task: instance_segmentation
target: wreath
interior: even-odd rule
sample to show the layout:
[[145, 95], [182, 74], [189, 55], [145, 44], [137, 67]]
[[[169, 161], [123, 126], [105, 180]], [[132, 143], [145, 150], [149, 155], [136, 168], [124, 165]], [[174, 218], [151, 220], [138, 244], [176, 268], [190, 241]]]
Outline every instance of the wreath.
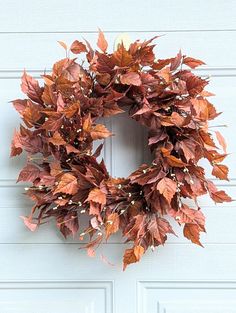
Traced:
[[[152, 249], [165, 243], [168, 234], [174, 234], [172, 227], [165, 217], [170, 217], [183, 227], [183, 236], [200, 246], [200, 233], [205, 231], [205, 219], [197, 201], [198, 197], [208, 193], [216, 203], [233, 201], [223, 190], [218, 190], [214, 183], [205, 176], [204, 168], [198, 164], [200, 159], [206, 158], [213, 167], [212, 175], [223, 180], [227, 180], [228, 168], [220, 163], [226, 158], [226, 143], [219, 131], [209, 132], [208, 121], [215, 119], [219, 114], [208, 99], [212, 94], [204, 89], [209, 82], [208, 78], [199, 77], [190, 70], [205, 63], [200, 60], [182, 55], [181, 51], [173, 58], [157, 59], [153, 51], [155, 46], [152, 42], [156, 37], [142, 42], [138, 39], [127, 48], [121, 42], [113, 53], [107, 53], [108, 43], [100, 30], [97, 43], [98, 49], [94, 50], [88, 42], [74, 41], [68, 50], [65, 43], [59, 42], [66, 51], [66, 57], [53, 64], [52, 74], [43, 73], [44, 86], [40, 87], [39, 82], [25, 72], [23, 73], [21, 88], [28, 98], [14, 100], [13, 104], [23, 120], [23, 124], [14, 134], [11, 150], [11, 156], [16, 156], [25, 151], [27, 155], [27, 164], [19, 173], [18, 181], [31, 182], [31, 186], [26, 188], [26, 193], [35, 203], [28, 217], [22, 217], [25, 224], [31, 231], [54, 218], [57, 226], [65, 237], [72, 235], [81, 240], [85, 238], [88, 242], [85, 246], [90, 256], [94, 255], [96, 247], [113, 234], [121, 230], [126, 242], [132, 242], [133, 246], [125, 250], [123, 258], [124, 270], [128, 264], [137, 262], [149, 247]], [[103, 140], [112, 135], [105, 125], [98, 123], [98, 119], [105, 118], [124, 112], [123, 108], [128, 108], [129, 116], [145, 127], [148, 133], [148, 142], [153, 158], [152, 164], [143, 164], [126, 178], [115, 178], [110, 176], [103, 161], [98, 158], [104, 143], [93, 149], [93, 141]], [[86, 55], [86, 61], [68, 57], [69, 53]], [[79, 222], [84, 214], [89, 224], [80, 230]], [[220, 149], [215, 145], [215, 139], [219, 141]]]

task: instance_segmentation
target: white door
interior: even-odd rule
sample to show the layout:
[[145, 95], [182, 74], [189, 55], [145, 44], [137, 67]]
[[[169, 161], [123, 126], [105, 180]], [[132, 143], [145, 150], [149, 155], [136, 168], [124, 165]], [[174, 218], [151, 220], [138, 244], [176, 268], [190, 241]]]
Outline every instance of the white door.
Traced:
[[[84, 37], [95, 44], [97, 35], [97, 26], [104, 30], [112, 48], [116, 36], [122, 32], [127, 32], [132, 39], [147, 39], [155, 35], [166, 34], [158, 40], [157, 54], [162, 58], [175, 55], [180, 47], [185, 54], [204, 60], [208, 65], [198, 73], [212, 76], [211, 91], [217, 94], [214, 102], [219, 110], [224, 112], [213, 125], [227, 124], [229, 128], [223, 128], [222, 132], [227, 139], [230, 153], [227, 162], [231, 168], [230, 183], [216, 182], [234, 198], [236, 189], [236, 138], [236, 105], [235, 101], [236, 79], [236, 1], [210, 0], [148, 0], [144, 1], [136, 0], [119, 1], [115, 0], [50, 0], [35, 1], [31, 0], [0, 0], [0, 17], [0, 188], [0, 313], [115, 313], [236, 313], [236, 211], [234, 202], [216, 206], [207, 197], [203, 197], [200, 201], [207, 219], [207, 234], [202, 237], [204, 249], [190, 243], [182, 238], [169, 238], [167, 244], [153, 252], [148, 252], [139, 263], [128, 267], [126, 271], [122, 273], [121, 258], [125, 247], [117, 237], [113, 238], [110, 243], [103, 245], [96, 258], [88, 258], [85, 251], [79, 250], [80, 245], [72, 240], [65, 241], [55, 228], [43, 227], [35, 233], [29, 233], [18, 216], [26, 215], [29, 210], [29, 203], [23, 195], [23, 186], [15, 184], [17, 174], [23, 163], [23, 157], [9, 160], [9, 148], [13, 130], [19, 123], [18, 117], [9, 101], [22, 96], [20, 92], [20, 76], [24, 68], [37, 79], [44, 69], [50, 69], [53, 62], [65, 56], [63, 50], [57, 43], [57, 39], [70, 43], [74, 40]], [[113, 119], [108, 126], [117, 136], [107, 143], [105, 156], [106, 162], [113, 176], [127, 175], [148, 157], [143, 151], [145, 134], [135, 123], [124, 117], [120, 116]], [[116, 266], [110, 266], [101, 261], [101, 254]]]

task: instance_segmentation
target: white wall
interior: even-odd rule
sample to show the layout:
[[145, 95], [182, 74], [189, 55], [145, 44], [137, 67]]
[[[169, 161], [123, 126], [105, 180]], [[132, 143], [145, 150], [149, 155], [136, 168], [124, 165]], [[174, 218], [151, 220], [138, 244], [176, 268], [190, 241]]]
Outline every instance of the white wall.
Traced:
[[[77, 249], [81, 246], [72, 240], [64, 241], [54, 227], [43, 227], [33, 235], [23, 225], [18, 216], [27, 214], [31, 203], [22, 195], [23, 186], [15, 185], [16, 175], [23, 163], [22, 158], [9, 160], [9, 149], [13, 129], [19, 124], [19, 118], [8, 101], [23, 96], [20, 92], [20, 76], [24, 68], [35, 77], [39, 77], [44, 69], [49, 69], [55, 60], [64, 57], [63, 49], [57, 44], [57, 39], [70, 43], [76, 39], [86, 38], [95, 44], [97, 27], [103, 29], [112, 47], [116, 36], [122, 32], [127, 32], [132, 39], [147, 39], [156, 34], [166, 34], [158, 40], [157, 54], [162, 58], [175, 55], [180, 47], [184, 53], [204, 60], [208, 65], [198, 71], [201, 75], [212, 75], [212, 83], [208, 89], [217, 94], [214, 103], [218, 109], [225, 111], [212, 125], [229, 124], [221, 131], [227, 138], [230, 154], [227, 163], [231, 168], [229, 183], [216, 182], [234, 198], [236, 189], [235, 155], [236, 151], [236, 106], [235, 101], [236, 79], [236, 0], [184, 0], [180, 1], [168, 0], [125, 1], [109, 0], [92, 1], [88, 0], [43, 0], [39, 1], [27, 0], [1, 0], [0, 22], [0, 170], [0, 313], [52, 313], [56, 312], [85, 313], [225, 313], [236, 313], [236, 230], [235, 226], [236, 216], [235, 203], [214, 206], [207, 196], [199, 200], [207, 219], [207, 234], [201, 237], [205, 249], [194, 246], [182, 238], [181, 230], [175, 229], [180, 233], [180, 238], [170, 238], [165, 247], [146, 254], [140, 263], [129, 267], [125, 273], [121, 273], [121, 259], [124, 246], [117, 237], [103, 246], [95, 259], [88, 258], [85, 252]], [[114, 176], [127, 175], [147, 158], [147, 153], [143, 151], [145, 133], [131, 121], [119, 116], [108, 122], [108, 126], [117, 136], [107, 143], [105, 154], [106, 163]], [[116, 265], [109, 267], [100, 260], [100, 252]]]

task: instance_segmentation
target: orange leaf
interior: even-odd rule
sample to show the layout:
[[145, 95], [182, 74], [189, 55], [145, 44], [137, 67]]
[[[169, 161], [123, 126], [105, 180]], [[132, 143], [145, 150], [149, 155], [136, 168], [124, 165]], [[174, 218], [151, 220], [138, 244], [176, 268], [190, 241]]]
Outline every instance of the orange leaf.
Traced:
[[140, 75], [137, 73], [133, 72], [129, 72], [129, 73], [124, 74], [120, 76], [120, 80], [122, 84], [131, 85], [140, 86], [142, 82], [141, 83]]
[[189, 57], [185, 57], [183, 61], [183, 65], [184, 64], [188, 66], [193, 69], [201, 65], [205, 65], [206, 64], [202, 61], [194, 58]]
[[21, 79], [22, 80], [21, 87], [23, 93], [27, 94], [30, 99], [38, 103], [42, 103], [42, 99], [41, 99], [43, 92], [39, 85], [38, 81], [36, 80], [31, 76], [26, 73], [26, 71], [25, 70]]
[[200, 241], [200, 232], [201, 230], [198, 225], [192, 224], [185, 224], [183, 232], [185, 237], [190, 240], [194, 243], [198, 245], [203, 247]]
[[93, 140], [102, 139], [106, 138], [112, 135], [106, 127], [102, 124], [98, 124], [92, 128], [90, 132], [90, 134]]
[[31, 222], [30, 218], [24, 216], [20, 216], [23, 220], [23, 221], [27, 228], [31, 230], [32, 232], [35, 231], [38, 225], [34, 223]]
[[227, 145], [225, 140], [221, 133], [219, 131], [215, 131], [217, 139], [219, 143], [223, 149], [224, 153], [226, 153]]
[[104, 34], [99, 28], [99, 34], [97, 44], [98, 47], [105, 53], [107, 49], [108, 45], [108, 44], [104, 36]]
[[127, 266], [127, 265], [138, 262], [141, 258], [144, 253], [144, 249], [143, 247], [138, 245], [139, 246], [134, 246], [134, 247], [130, 249], [126, 249], [123, 258], [123, 270], [125, 270]]
[[65, 173], [61, 178], [57, 187], [53, 193], [53, 194], [60, 193], [64, 193], [74, 195], [78, 191], [78, 187], [77, 178], [73, 175], [69, 173]]
[[48, 141], [52, 143], [53, 145], [57, 145], [58, 146], [66, 144], [65, 140], [62, 137], [58, 131], [54, 131], [56, 132], [53, 134], [53, 138], [52, 136]]
[[83, 52], [87, 52], [87, 49], [85, 44], [77, 40], [75, 40], [72, 44], [70, 48], [71, 52], [75, 54], [78, 54]]
[[125, 48], [123, 44], [119, 44], [118, 48], [113, 54], [112, 59], [117, 66], [121, 67], [125, 67], [129, 66], [132, 62], [133, 61], [132, 56]]
[[67, 45], [62, 41], [57, 41], [66, 51], [67, 49]]
[[102, 192], [99, 188], [95, 188], [90, 191], [88, 196], [87, 201], [91, 201], [102, 204], [106, 204], [106, 194]]
[[106, 238], [107, 240], [110, 236], [112, 234], [118, 231], [119, 229], [119, 225], [120, 221], [119, 216], [117, 213], [113, 213], [111, 214], [107, 217], [106, 228]]
[[228, 167], [224, 165], [220, 164], [216, 164], [213, 166], [212, 175], [213, 175], [218, 178], [222, 180], [228, 180]]
[[156, 187], [156, 188], [160, 193], [161, 194], [166, 198], [169, 203], [170, 203], [172, 199], [176, 192], [177, 187], [177, 183], [174, 181], [166, 177], [163, 177], [158, 183]]

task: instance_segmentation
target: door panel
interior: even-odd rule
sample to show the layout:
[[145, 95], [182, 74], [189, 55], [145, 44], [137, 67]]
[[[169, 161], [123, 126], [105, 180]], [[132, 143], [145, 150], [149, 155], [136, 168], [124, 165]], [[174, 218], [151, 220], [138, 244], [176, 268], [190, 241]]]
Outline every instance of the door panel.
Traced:
[[[95, 45], [97, 40], [97, 26], [103, 29], [112, 49], [116, 36], [125, 30], [132, 39], [147, 39], [156, 35], [164, 35], [157, 39], [156, 51], [158, 58], [174, 56], [181, 47], [183, 53], [203, 60], [208, 64], [195, 72], [203, 76], [212, 75], [209, 90], [218, 95], [211, 99], [219, 111], [224, 111], [211, 126], [229, 125], [220, 129], [227, 139], [229, 155], [225, 162], [230, 168], [230, 182], [222, 182], [215, 179], [215, 183], [235, 198], [236, 190], [236, 169], [235, 165], [236, 143], [235, 137], [236, 123], [235, 87], [236, 83], [236, 4], [234, 0], [228, 1], [226, 6], [224, 0], [171, 1], [152, 0], [145, 2], [129, 0], [124, 2], [103, 0], [98, 1], [66, 0], [49, 1], [10, 0], [1, 3], [0, 18], [0, 101], [0, 252], [0, 313], [50, 313], [54, 312], [87, 313], [229, 313], [236, 313], [236, 230], [235, 226], [236, 214], [234, 202], [215, 206], [208, 196], [200, 197], [199, 202], [207, 218], [207, 233], [202, 236], [203, 248], [193, 245], [183, 238], [181, 228], [173, 224], [178, 237], [170, 236], [165, 246], [148, 252], [139, 263], [129, 267], [122, 273], [122, 255], [127, 246], [120, 235], [114, 236], [99, 248], [94, 258], [89, 258], [82, 248], [84, 243], [75, 238], [64, 240], [53, 223], [44, 226], [33, 234], [27, 230], [18, 216], [27, 214], [32, 203], [22, 195], [25, 184], [15, 184], [18, 173], [24, 162], [24, 157], [9, 159], [10, 144], [14, 128], [19, 127], [19, 118], [9, 101], [23, 96], [20, 90], [20, 77], [24, 68], [33, 76], [40, 79], [40, 74], [45, 70], [50, 71], [53, 61], [65, 57], [63, 49], [57, 44], [57, 40], [62, 40], [69, 44], [76, 39], [86, 38]], [[103, 121], [114, 136], [106, 141], [102, 155], [111, 174], [116, 177], [127, 176], [141, 164], [151, 160], [146, 141], [147, 135], [146, 130], [128, 117], [126, 113]], [[210, 169], [206, 162], [202, 162], [207, 168], [207, 176], [211, 177]]]

